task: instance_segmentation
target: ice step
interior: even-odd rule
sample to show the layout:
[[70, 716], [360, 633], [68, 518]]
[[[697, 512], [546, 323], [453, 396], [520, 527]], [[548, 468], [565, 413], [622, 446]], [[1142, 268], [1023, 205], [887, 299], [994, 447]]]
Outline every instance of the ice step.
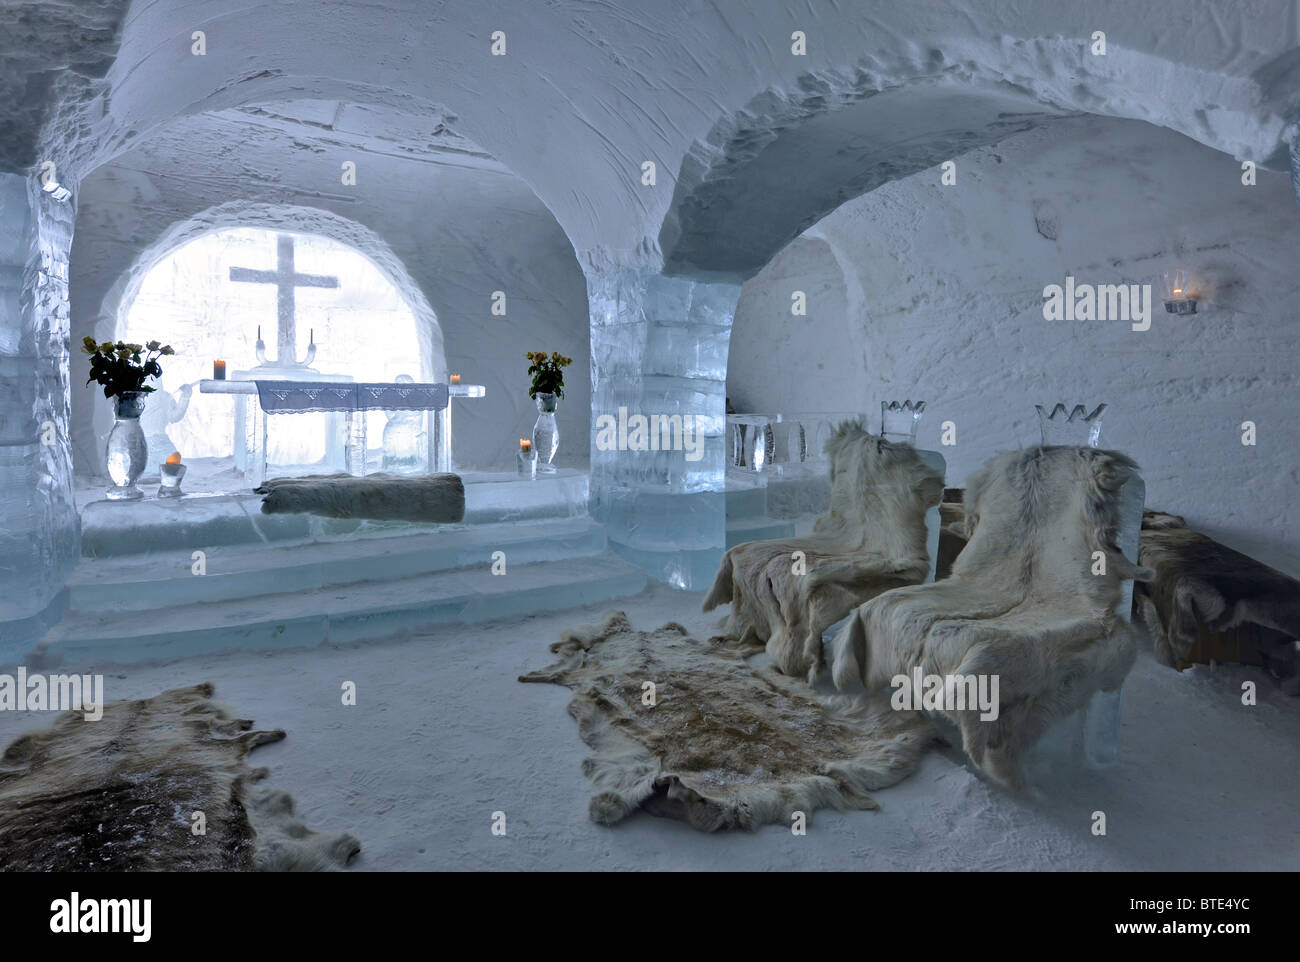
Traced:
[[746, 518], [741, 520], [728, 520], [726, 526], [726, 545], [728, 549], [742, 543], [757, 541], [794, 538], [796, 525], [792, 522], [768, 518]]
[[588, 478], [584, 472], [564, 469], [529, 482], [509, 473], [465, 473], [466, 511], [463, 525], [451, 526], [404, 522], [385, 522], [317, 517], [303, 514], [262, 514], [262, 496], [250, 493], [228, 494], [192, 494], [172, 500], [149, 497], [137, 502], [92, 501], [81, 507], [82, 553], [88, 557], [117, 557], [168, 550], [187, 551], [221, 545], [251, 545], [423, 534], [482, 525], [587, 517], [588, 507]]
[[[495, 552], [502, 551], [507, 565], [598, 555], [607, 548], [603, 527], [587, 518], [446, 528], [427, 534], [345, 541], [207, 547], [201, 543], [155, 553], [93, 559], [83, 558], [69, 581], [69, 606], [72, 611], [147, 610], [169, 605], [227, 601], [264, 594], [309, 591], [331, 585], [406, 578], [440, 571], [490, 564]], [[203, 551], [204, 575], [195, 574], [194, 549]]]
[[42, 641], [26, 662], [81, 670], [96, 664], [179, 658], [233, 649], [263, 650], [350, 642], [438, 624], [471, 624], [593, 604], [637, 594], [648, 584], [645, 573], [607, 553], [584, 558], [507, 566], [505, 574], [493, 575], [489, 562], [471, 569], [440, 572], [413, 578], [360, 583], [293, 594], [269, 594], [228, 602], [175, 605], [149, 612], [70, 612]]

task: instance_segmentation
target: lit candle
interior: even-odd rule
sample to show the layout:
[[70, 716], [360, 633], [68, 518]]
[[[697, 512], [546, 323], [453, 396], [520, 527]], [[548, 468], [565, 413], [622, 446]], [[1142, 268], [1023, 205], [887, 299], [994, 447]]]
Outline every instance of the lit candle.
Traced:
[[181, 456], [178, 452], [174, 452], [168, 456], [160, 467], [161, 481], [159, 492], [159, 497], [168, 498], [176, 498], [182, 496], [180, 485], [187, 467], [181, 463]]
[[532, 450], [531, 439], [519, 439], [519, 451], [517, 455], [517, 471], [522, 478], [535, 479], [537, 465], [536, 458]]
[[450, 374], [450, 384], [461, 384], [461, 376], [458, 374]]
[[213, 380], [226, 380], [226, 362], [223, 360], [214, 360], [213, 365]]

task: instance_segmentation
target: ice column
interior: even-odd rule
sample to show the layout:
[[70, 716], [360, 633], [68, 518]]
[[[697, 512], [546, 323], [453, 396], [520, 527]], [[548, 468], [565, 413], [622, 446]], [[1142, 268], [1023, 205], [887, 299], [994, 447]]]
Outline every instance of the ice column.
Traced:
[[612, 550], [660, 580], [684, 589], [702, 590], [712, 582], [725, 545], [725, 402], [729, 336], [741, 287], [739, 281], [667, 277], [651, 271], [629, 270], [588, 276], [591, 329], [592, 436], [591, 453], [591, 513], [605, 525]]
[[40, 191], [35, 178], [0, 173], [0, 662], [12, 662], [62, 614], [62, 589], [79, 555], [80, 529], [72, 493], [69, 424], [69, 359], [68, 264], [75, 212], [72, 202], [61, 202]]

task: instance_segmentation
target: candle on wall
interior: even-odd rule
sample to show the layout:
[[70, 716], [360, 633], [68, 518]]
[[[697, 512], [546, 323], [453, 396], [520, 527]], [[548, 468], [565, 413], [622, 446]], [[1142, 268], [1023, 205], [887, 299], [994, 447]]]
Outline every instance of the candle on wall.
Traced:
[[214, 360], [213, 365], [213, 380], [226, 380], [226, 361], [222, 360]]
[[461, 375], [457, 374], [450, 374], [450, 384], [461, 384]]

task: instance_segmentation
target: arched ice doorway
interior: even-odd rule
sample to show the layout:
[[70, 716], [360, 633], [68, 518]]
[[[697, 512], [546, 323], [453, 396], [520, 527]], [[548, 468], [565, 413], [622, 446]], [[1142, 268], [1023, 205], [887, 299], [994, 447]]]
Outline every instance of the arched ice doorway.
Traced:
[[[231, 399], [199, 394], [198, 381], [212, 377], [214, 360], [222, 359], [231, 375], [258, 364], [257, 343], [260, 332], [266, 361], [304, 361], [312, 350], [312, 368], [326, 376], [391, 381], [405, 374], [418, 381], [446, 376], [440, 324], [424, 296], [383, 242], [362, 226], [317, 209], [225, 205], [176, 226], [140, 257], [106, 296], [92, 335], [98, 340], [159, 341], [172, 345], [177, 354], [164, 359], [164, 374], [146, 409], [145, 426], [153, 456], [162, 445], [181, 452], [187, 463], [207, 461], [202, 473], [216, 484], [230, 469], [238, 435]], [[79, 475], [98, 474], [103, 441], [111, 424], [108, 409], [88, 393], [79, 419], [74, 410], [74, 437], [78, 439]], [[268, 451], [271, 463], [305, 469], [324, 462], [327, 442], [319, 433], [273, 428]], [[368, 432], [377, 442], [382, 436], [384, 416], [376, 411]]]

